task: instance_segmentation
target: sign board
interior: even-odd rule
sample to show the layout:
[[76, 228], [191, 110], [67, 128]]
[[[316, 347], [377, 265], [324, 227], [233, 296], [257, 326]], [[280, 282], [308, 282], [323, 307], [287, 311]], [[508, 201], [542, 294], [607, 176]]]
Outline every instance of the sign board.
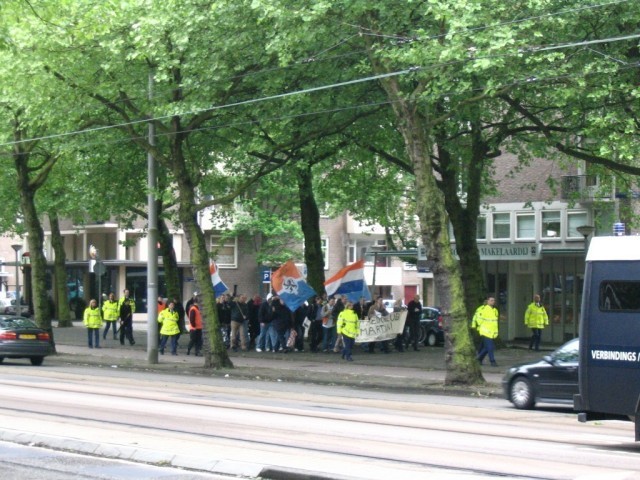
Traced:
[[271, 268], [269, 267], [262, 267], [261, 272], [262, 283], [266, 284], [270, 284], [271, 282]]

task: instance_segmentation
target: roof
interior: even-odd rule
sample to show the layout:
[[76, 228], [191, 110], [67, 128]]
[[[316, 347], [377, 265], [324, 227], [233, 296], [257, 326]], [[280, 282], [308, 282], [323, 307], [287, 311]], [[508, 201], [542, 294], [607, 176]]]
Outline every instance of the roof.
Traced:
[[640, 236], [607, 236], [603, 237], [592, 237], [586, 259], [587, 262], [600, 261], [619, 261], [640, 260]]

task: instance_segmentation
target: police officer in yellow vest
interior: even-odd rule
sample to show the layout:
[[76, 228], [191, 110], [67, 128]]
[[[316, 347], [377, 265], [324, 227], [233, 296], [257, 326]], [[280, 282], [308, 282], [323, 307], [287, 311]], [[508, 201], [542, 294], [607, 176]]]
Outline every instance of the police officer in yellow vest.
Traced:
[[529, 346], [529, 350], [535, 349], [535, 351], [539, 351], [542, 330], [548, 323], [548, 316], [544, 307], [541, 303], [541, 297], [537, 293], [533, 298], [533, 302], [528, 306], [525, 315], [524, 324], [532, 329], [532, 335]]
[[498, 335], [498, 321], [499, 315], [498, 311], [495, 307], [495, 297], [488, 297], [485, 304], [477, 309], [473, 320], [482, 341], [482, 344], [477, 356], [477, 359], [481, 365], [485, 357], [488, 353], [490, 362], [492, 366], [497, 366], [494, 355], [495, 347], [494, 340]]
[[352, 356], [352, 351], [356, 338], [360, 332], [360, 320], [358, 315], [353, 308], [353, 302], [347, 301], [345, 308], [339, 314], [337, 320], [337, 331], [338, 335], [342, 335], [343, 343], [342, 358], [348, 361], [353, 361]]
[[83, 324], [87, 327], [88, 337], [88, 347], [93, 349], [95, 341], [95, 348], [100, 348], [99, 342], [100, 334], [100, 329], [102, 325], [102, 317], [100, 309], [95, 299], [91, 299], [89, 305], [84, 311]]
[[113, 339], [116, 340], [117, 338], [117, 323], [119, 316], [119, 307], [118, 302], [115, 298], [114, 293], [110, 293], [108, 299], [103, 303], [102, 308], [103, 318], [106, 324], [105, 328], [103, 332], [103, 339], [106, 340], [107, 334], [111, 326], [113, 333]]
[[175, 309], [175, 302], [170, 301], [167, 308], [161, 311], [158, 317], [158, 321], [161, 325], [160, 332], [161, 337], [162, 337], [160, 345], [160, 353], [163, 354], [168, 340], [171, 339], [171, 355], [177, 355], [177, 351], [178, 337], [180, 333], [180, 328], [178, 324], [179, 316]]

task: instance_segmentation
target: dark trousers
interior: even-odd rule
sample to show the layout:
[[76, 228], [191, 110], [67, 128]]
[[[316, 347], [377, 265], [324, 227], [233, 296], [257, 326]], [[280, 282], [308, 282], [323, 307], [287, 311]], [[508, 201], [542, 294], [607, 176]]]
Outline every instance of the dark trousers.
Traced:
[[98, 328], [87, 328], [88, 338], [88, 346], [93, 349], [94, 343], [96, 348], [99, 348], [100, 329]]
[[346, 359], [347, 360], [352, 360], [352, 353], [353, 347], [355, 343], [355, 338], [351, 338], [344, 335], [342, 335], [343, 343], [342, 358]]
[[106, 339], [107, 334], [110, 328], [111, 327], [112, 327], [113, 335], [113, 339], [116, 340], [117, 336], [117, 321], [115, 320], [113, 321], [105, 321], [106, 326], [105, 327], [103, 333], [103, 339], [107, 340]]
[[130, 345], [134, 345], [135, 343], [132, 332], [132, 321], [126, 321], [121, 324], [119, 331], [120, 334], [119, 337], [121, 345], [125, 345], [124, 344], [125, 337], [129, 341]]
[[196, 356], [200, 354], [203, 344], [203, 337], [201, 329], [190, 329], [190, 340], [187, 349], [187, 354], [190, 354], [191, 349], [195, 347], [195, 354]]
[[482, 345], [477, 357], [477, 359], [481, 364], [488, 353], [490, 362], [492, 365], [496, 364], [494, 355], [495, 347], [494, 340], [485, 336], [481, 337], [482, 341]]
[[160, 353], [164, 354], [164, 350], [166, 346], [168, 340], [170, 339], [171, 343], [171, 351], [172, 355], [177, 355], [178, 334], [174, 335], [163, 335], [161, 340], [160, 347]]
[[322, 320], [315, 320], [311, 322], [308, 334], [311, 352], [317, 352], [322, 339], [323, 334], [322, 329]]
[[538, 328], [532, 328], [532, 335], [529, 346], [530, 351], [532, 348], [536, 350], [534, 351], [539, 351], [542, 329]]
[[418, 345], [420, 334], [420, 322], [419, 318], [415, 318], [408, 321], [409, 328], [410, 342], [413, 346], [413, 349], [416, 350], [418, 349]]

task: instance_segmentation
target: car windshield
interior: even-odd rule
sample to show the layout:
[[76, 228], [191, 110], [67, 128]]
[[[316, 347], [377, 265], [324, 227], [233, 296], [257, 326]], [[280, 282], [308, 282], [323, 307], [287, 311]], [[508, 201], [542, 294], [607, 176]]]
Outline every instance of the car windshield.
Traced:
[[31, 320], [21, 317], [16, 317], [10, 318], [4, 317], [0, 319], [0, 328], [3, 329], [28, 328], [38, 328]]
[[554, 361], [559, 362], [567, 363], [568, 362], [577, 362], [579, 355], [579, 344], [578, 339], [573, 339], [562, 346], [554, 352], [551, 355]]

